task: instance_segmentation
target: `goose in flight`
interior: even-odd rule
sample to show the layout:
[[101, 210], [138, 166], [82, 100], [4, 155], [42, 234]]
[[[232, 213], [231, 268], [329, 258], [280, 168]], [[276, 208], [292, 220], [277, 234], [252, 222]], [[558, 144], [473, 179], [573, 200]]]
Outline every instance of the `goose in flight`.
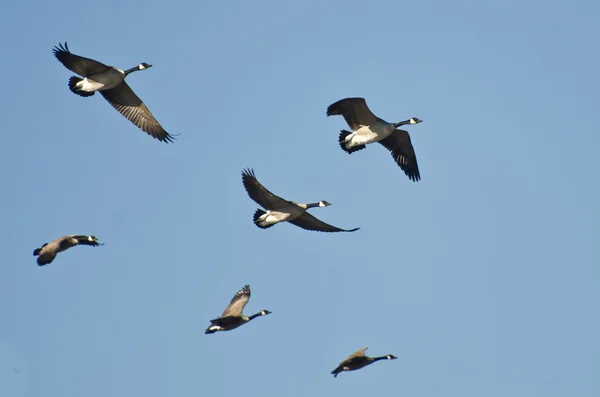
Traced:
[[251, 295], [250, 286], [246, 285], [236, 293], [223, 313], [220, 317], [210, 321], [211, 325], [205, 330], [205, 334], [211, 334], [220, 331], [228, 331], [236, 328], [252, 320], [257, 317], [271, 314], [271, 312], [267, 310], [263, 310], [248, 317], [241, 313], [248, 302]]
[[324, 223], [307, 212], [307, 209], [317, 207], [324, 207], [332, 205], [324, 200], [317, 203], [302, 204], [286, 200], [273, 194], [268, 190], [257, 180], [253, 170], [249, 169], [242, 172], [242, 182], [250, 198], [267, 210], [266, 212], [257, 208], [253, 218], [255, 223], [259, 228], [266, 229], [280, 222], [286, 221], [306, 230], [326, 232], [354, 232], [360, 228], [346, 230]]
[[153, 67], [149, 64], [142, 63], [127, 70], [122, 70], [112, 66], [108, 66], [95, 60], [76, 55], [70, 52], [66, 42], [54, 47], [53, 52], [55, 56], [65, 67], [83, 78], [73, 76], [69, 80], [69, 87], [72, 92], [83, 97], [92, 96], [97, 91], [119, 112], [139, 128], [154, 138], [164, 142], [173, 142], [173, 136], [165, 131], [146, 106], [124, 80], [131, 73]]
[[365, 355], [365, 351], [368, 349], [365, 347], [350, 355], [350, 356], [340, 363], [338, 367], [334, 369], [331, 373], [336, 377], [340, 372], [347, 371], [352, 371], [360, 369], [373, 363], [380, 360], [393, 360], [398, 358], [390, 354], [384, 356], [376, 357], [370, 357]]
[[378, 142], [384, 146], [391, 154], [397, 164], [411, 180], [415, 182], [421, 180], [415, 152], [408, 132], [397, 128], [402, 125], [417, 124], [423, 121], [415, 117], [396, 123], [389, 123], [375, 116], [368, 107], [364, 98], [345, 98], [330, 105], [327, 109], [327, 116], [342, 115], [352, 131], [342, 130], [339, 136], [339, 142], [341, 149], [350, 154], [354, 152], [365, 148], [367, 144]]
[[98, 243], [96, 236], [78, 235], [70, 235], [58, 238], [48, 243], [46, 243], [41, 247], [34, 250], [33, 255], [38, 256], [37, 263], [40, 267], [46, 265], [53, 261], [57, 254], [77, 245], [99, 246], [104, 244]]

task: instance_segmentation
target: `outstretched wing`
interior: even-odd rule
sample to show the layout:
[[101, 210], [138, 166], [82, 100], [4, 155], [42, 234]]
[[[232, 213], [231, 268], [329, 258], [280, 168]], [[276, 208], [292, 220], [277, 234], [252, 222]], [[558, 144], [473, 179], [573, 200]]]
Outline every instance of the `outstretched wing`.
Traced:
[[246, 191], [250, 198], [267, 210], [271, 210], [283, 207], [289, 205], [288, 201], [272, 193], [261, 184], [256, 178], [254, 171], [251, 169], [244, 169], [242, 172], [242, 180]]
[[384, 139], [379, 141], [384, 147], [390, 151], [392, 156], [398, 165], [411, 180], [415, 182], [421, 179], [415, 152], [411, 142], [410, 136], [406, 130], [395, 130], [391, 135]]
[[251, 293], [249, 285], [245, 285], [244, 287], [235, 294], [230, 303], [223, 313], [221, 317], [225, 317], [233, 315], [241, 315], [243, 310], [249, 299], [251, 295]]
[[302, 215], [295, 219], [288, 222], [307, 230], [325, 232], [353, 232], [361, 228], [356, 228], [348, 230], [342, 229], [328, 224], [323, 222], [316, 218], [312, 215], [305, 211]]
[[345, 98], [330, 105], [327, 109], [327, 116], [338, 115], [342, 115], [349, 126], [354, 131], [358, 130], [361, 126], [369, 126], [373, 124], [377, 121], [377, 118], [369, 109], [364, 98]]
[[365, 347], [360, 349], [346, 358], [345, 360], [340, 363], [340, 366], [343, 366], [357, 359], [361, 359], [365, 357], [365, 352], [368, 348], [369, 347]]
[[160, 124], [154, 117], [143, 102], [133, 91], [125, 81], [113, 89], [100, 91], [104, 98], [118, 111], [129, 120], [142, 130], [154, 138], [164, 142], [173, 142], [173, 136], [166, 132]]
[[110, 67], [100, 62], [71, 53], [66, 42], [64, 44], [64, 47], [61, 43], [53, 48], [53, 52], [56, 58], [68, 69], [84, 77], [87, 77], [94, 74], [103, 72], [109, 69]]

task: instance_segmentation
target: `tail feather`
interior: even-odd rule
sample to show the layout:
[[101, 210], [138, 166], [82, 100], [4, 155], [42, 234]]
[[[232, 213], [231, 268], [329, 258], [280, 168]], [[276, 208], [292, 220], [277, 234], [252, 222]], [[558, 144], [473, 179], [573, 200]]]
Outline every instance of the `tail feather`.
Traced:
[[351, 134], [351, 132], [344, 130], [342, 130], [339, 136], [339, 142], [341, 149], [350, 154], [354, 152], [365, 148], [366, 146], [367, 145], [362, 145], [351, 147], [349, 150], [346, 146], [345, 138]]
[[41, 248], [36, 248], [33, 252], [33, 256], [38, 256], [41, 252]]
[[257, 227], [258, 226], [259, 228], [266, 229], [271, 227], [275, 224], [271, 224], [264, 226], [259, 224], [258, 222], [259, 218], [263, 215], [267, 213], [266, 212], [260, 209], [257, 209], [255, 213], [254, 212], [253, 220]]
[[72, 76], [69, 80], [69, 89], [74, 93], [80, 96], [84, 97], [88, 97], [94, 95], [95, 92], [91, 92], [83, 91], [79, 90], [75, 85], [84, 79], [79, 78], [75, 76]]
[[330, 373], [334, 375], [334, 378], [336, 378], [341, 371], [342, 373], [342, 368], [343, 367], [339, 366]]

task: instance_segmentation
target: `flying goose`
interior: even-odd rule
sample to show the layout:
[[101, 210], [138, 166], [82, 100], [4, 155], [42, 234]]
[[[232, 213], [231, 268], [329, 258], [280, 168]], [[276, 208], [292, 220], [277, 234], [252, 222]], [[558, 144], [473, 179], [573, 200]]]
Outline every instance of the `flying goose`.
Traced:
[[360, 369], [373, 363], [377, 361], [386, 359], [391, 361], [398, 358], [390, 354], [384, 356], [376, 357], [369, 357], [364, 354], [368, 347], [364, 347], [351, 355], [346, 359], [340, 363], [338, 367], [334, 369], [331, 373], [336, 377], [340, 372], [345, 371], [352, 371]]
[[205, 334], [211, 334], [220, 331], [226, 331], [234, 329], [250, 321], [259, 316], [264, 316], [272, 313], [267, 310], [263, 310], [255, 314], [248, 317], [243, 314], [242, 312], [251, 295], [250, 286], [246, 284], [242, 289], [237, 292], [221, 316], [221, 317], [211, 320], [211, 325], [206, 329]]
[[98, 243], [96, 236], [76, 235], [70, 235], [58, 238], [48, 243], [43, 244], [41, 248], [38, 248], [33, 251], [33, 256], [38, 256], [37, 263], [39, 266], [43, 266], [52, 262], [58, 253], [59, 253], [77, 245], [83, 245], [96, 246], [103, 245], [103, 243]]
[[257, 208], [253, 218], [255, 223], [259, 228], [266, 229], [280, 222], [287, 221], [301, 228], [308, 230], [326, 232], [354, 232], [360, 228], [356, 228], [348, 230], [341, 229], [323, 222], [306, 212], [307, 209], [315, 207], [325, 207], [332, 204], [324, 200], [317, 203], [302, 204], [286, 200], [273, 194], [260, 183], [257, 180], [253, 170], [249, 169], [242, 171], [242, 180], [245, 188], [250, 198], [267, 210], [266, 212]]
[[68, 69], [82, 76], [84, 79], [74, 76], [69, 79], [69, 87], [72, 92], [83, 97], [92, 96], [97, 91], [119, 112], [138, 127], [151, 136], [163, 142], [172, 142], [174, 137], [165, 131], [146, 106], [124, 80], [132, 72], [149, 69], [153, 65], [142, 63], [128, 70], [122, 70], [112, 66], [105, 65], [95, 60], [79, 56], [70, 52], [65, 41], [64, 47], [61, 43], [53, 49], [54, 56]]
[[339, 142], [341, 149], [350, 154], [354, 152], [365, 148], [367, 144], [379, 142], [389, 151], [396, 162], [408, 177], [415, 182], [421, 180], [416, 157], [408, 132], [395, 128], [404, 125], [421, 123], [423, 121], [415, 117], [396, 123], [389, 123], [374, 115], [369, 109], [364, 98], [345, 98], [327, 107], [327, 116], [342, 115], [353, 132], [342, 130], [339, 136]]

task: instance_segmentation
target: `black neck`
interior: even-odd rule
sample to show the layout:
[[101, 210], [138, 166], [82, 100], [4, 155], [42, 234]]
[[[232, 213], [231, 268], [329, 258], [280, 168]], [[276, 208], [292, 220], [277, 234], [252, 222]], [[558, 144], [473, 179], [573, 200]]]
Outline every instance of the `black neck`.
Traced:
[[262, 312], [261, 312], [254, 314], [248, 317], [248, 321], [253, 320], [253, 319], [262, 315]]
[[380, 357], [376, 357], [372, 360], [374, 361], [377, 361], [387, 359], [387, 356], [382, 356]]
[[140, 70], [138, 66], [131, 68], [125, 71], [124, 72], [125, 75], [127, 75], [133, 72], [138, 71]]
[[320, 203], [309, 203], [311, 204], [307, 204], [307, 208], [312, 208], [321, 206], [320, 205]]
[[394, 123], [395, 127], [399, 127], [399, 126], [411, 124], [411, 120], [410, 119], [408, 120], [403, 121], [396, 123]]

